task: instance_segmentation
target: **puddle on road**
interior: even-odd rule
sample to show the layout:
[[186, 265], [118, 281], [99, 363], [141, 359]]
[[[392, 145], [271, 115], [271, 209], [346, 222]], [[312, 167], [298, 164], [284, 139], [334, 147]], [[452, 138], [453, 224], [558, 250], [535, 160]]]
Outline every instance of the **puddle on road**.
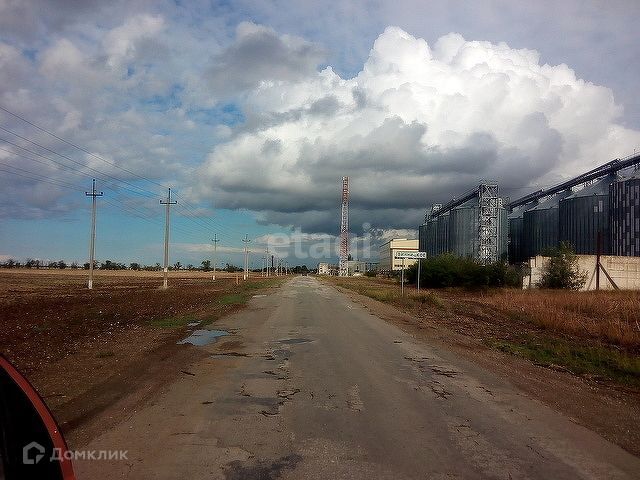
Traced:
[[190, 336], [176, 343], [179, 344], [191, 344], [197, 346], [204, 346], [215, 341], [220, 337], [229, 335], [229, 332], [220, 330], [194, 330]]
[[192, 322], [187, 324], [187, 327], [194, 327], [199, 326], [201, 322], [197, 321], [199, 322]]
[[303, 338], [289, 338], [291, 339], [287, 339], [279, 340], [279, 343], [284, 344], [295, 344], [308, 343], [313, 341], [311, 339]]

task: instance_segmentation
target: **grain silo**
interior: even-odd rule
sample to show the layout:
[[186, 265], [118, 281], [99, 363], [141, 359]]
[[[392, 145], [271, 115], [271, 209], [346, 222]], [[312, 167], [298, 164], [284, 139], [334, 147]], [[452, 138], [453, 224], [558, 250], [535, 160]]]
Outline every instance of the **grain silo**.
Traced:
[[450, 251], [449, 244], [449, 212], [446, 212], [439, 215], [436, 219], [436, 242], [435, 255], [441, 255]]
[[610, 174], [577, 191], [560, 201], [559, 208], [559, 241], [569, 243], [577, 254], [598, 254], [598, 235], [601, 234], [601, 254], [609, 254], [610, 237], [609, 220], [610, 216], [609, 209], [609, 202], [610, 186], [618, 177], [614, 174]]
[[631, 256], [640, 256], [640, 171], [637, 170], [632, 174], [613, 182], [610, 186], [610, 249], [612, 255]]
[[478, 203], [476, 199], [472, 199], [463, 204], [452, 209], [449, 214], [448, 224], [449, 242], [449, 251], [456, 256], [465, 257], [476, 258], [478, 251]]
[[537, 202], [534, 201], [528, 204], [517, 206], [512, 212], [508, 214], [508, 255], [509, 263], [515, 264], [528, 260], [524, 252], [524, 221], [523, 216], [526, 211], [536, 206]]
[[529, 258], [539, 255], [552, 248], [556, 248], [559, 243], [559, 202], [571, 194], [571, 190], [563, 190], [561, 192], [549, 197], [523, 213], [523, 251], [525, 258]]
[[[483, 263], [493, 262], [506, 257], [507, 239], [507, 213], [502, 201], [498, 196], [498, 188], [496, 184], [486, 183], [481, 183], [478, 187], [428, 213], [423, 231], [426, 239], [428, 256], [434, 256], [449, 252], [459, 256], [474, 258]], [[429, 245], [429, 240], [432, 235], [436, 236], [433, 245]]]

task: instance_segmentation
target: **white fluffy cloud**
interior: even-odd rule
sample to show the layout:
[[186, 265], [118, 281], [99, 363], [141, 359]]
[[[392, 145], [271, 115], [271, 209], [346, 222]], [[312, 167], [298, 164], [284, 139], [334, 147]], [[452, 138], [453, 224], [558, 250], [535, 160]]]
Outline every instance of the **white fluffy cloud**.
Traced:
[[347, 175], [351, 177], [352, 225], [369, 222], [376, 228], [408, 228], [420, 222], [428, 202], [447, 200], [483, 179], [496, 179], [507, 191], [533, 183], [553, 181], [557, 176], [577, 172], [629, 152], [640, 143], [640, 132], [627, 129], [617, 123], [622, 113], [610, 89], [579, 79], [567, 65], [541, 65], [537, 51], [511, 48], [503, 43], [468, 41], [458, 34], [445, 35], [432, 46], [398, 28], [389, 27], [378, 37], [361, 71], [354, 78], [343, 79], [329, 67], [297, 78], [272, 78], [246, 91], [246, 124], [227, 141], [214, 147], [201, 171], [200, 195], [214, 199], [218, 207], [241, 208], [260, 211], [265, 222], [295, 225], [309, 231], [336, 231], [340, 176]]

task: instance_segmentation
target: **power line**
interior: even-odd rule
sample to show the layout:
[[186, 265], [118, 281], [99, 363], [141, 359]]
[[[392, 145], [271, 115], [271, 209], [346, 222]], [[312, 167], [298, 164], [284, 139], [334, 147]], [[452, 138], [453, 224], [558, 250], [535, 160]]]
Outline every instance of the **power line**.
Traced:
[[62, 142], [88, 154], [89, 155], [125, 172], [154, 184], [164, 189], [167, 187], [144, 176], [138, 174], [116, 164], [107, 160], [83, 147], [65, 139], [34, 123], [16, 113], [11, 111], [0, 105], [0, 110], [1, 110], [15, 117], [41, 131], [53, 137]]
[[[12, 131], [4, 127], [0, 126], [0, 129], [25, 141], [55, 155], [60, 157], [100, 175], [102, 175], [141, 191], [149, 193], [152, 195], [158, 195], [157, 193], [143, 188], [114, 176], [101, 171], [69, 157], [39, 143]], [[21, 146], [2, 138], [2, 140], [16, 147], [34, 154], [41, 156], [41, 154], [29, 150]]]
[[[75, 172], [81, 175], [90, 176], [82, 170], [88, 170], [99, 176], [107, 188], [111, 189], [116, 193], [121, 194], [118, 189], [126, 190], [135, 195], [146, 196], [150, 198], [160, 196], [156, 193], [109, 174], [78, 161], [13, 131], [0, 125], [0, 129], [20, 139], [81, 167], [80, 169], [55, 160], [47, 156], [5, 139], [0, 139], [9, 145], [44, 159], [61, 167]], [[76, 149], [111, 166], [140, 179], [164, 188], [163, 184], [111, 162], [79, 145], [55, 134], [18, 114], [0, 105], [0, 109], [31, 126]], [[217, 230], [233, 244], [231, 234], [226, 232], [240, 233], [239, 231], [224, 226], [212, 219], [200, 217], [197, 210], [199, 208], [184, 200], [180, 210], [186, 213], [182, 214], [202, 228], [213, 228]], [[5, 152], [43, 164], [45, 162], [5, 149], [1, 149]], [[130, 189], [119, 184], [128, 185]], [[110, 183], [114, 187], [107, 187]]]

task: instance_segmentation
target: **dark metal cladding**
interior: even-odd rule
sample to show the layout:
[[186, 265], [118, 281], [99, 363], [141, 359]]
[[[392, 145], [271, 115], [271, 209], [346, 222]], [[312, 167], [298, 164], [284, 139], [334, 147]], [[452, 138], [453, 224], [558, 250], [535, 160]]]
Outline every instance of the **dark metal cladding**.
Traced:
[[449, 213], [444, 213], [446, 214], [439, 215], [436, 219], [436, 255], [439, 255], [450, 252], [449, 241]]
[[640, 256], [640, 171], [620, 181], [613, 182], [610, 186], [610, 249], [612, 255], [629, 256]]
[[437, 219], [429, 219], [426, 224], [425, 231], [425, 243], [426, 241], [425, 250], [428, 257], [433, 257], [437, 256]]
[[615, 174], [605, 177], [590, 185], [572, 194], [559, 203], [559, 241], [569, 243], [577, 254], [596, 255], [598, 250], [598, 232], [602, 234], [602, 254], [609, 254], [610, 249], [609, 206], [609, 185], [616, 180]]
[[423, 252], [427, 252], [428, 248], [428, 242], [427, 225], [426, 223], [424, 224], [419, 226], [418, 230], [419, 250]]
[[508, 218], [507, 211], [502, 205], [498, 211], [498, 260], [507, 260], [508, 250]]
[[478, 201], [472, 200], [452, 209], [449, 213], [448, 231], [449, 235], [449, 251], [457, 256], [462, 257], [476, 258], [478, 246]]
[[537, 205], [537, 201], [529, 204], [516, 207], [508, 216], [509, 241], [508, 244], [508, 258], [510, 263], [514, 264], [523, 262], [527, 260], [524, 250], [524, 220], [523, 218], [524, 212], [529, 210]]
[[572, 191], [564, 191], [540, 203], [523, 214], [523, 252], [526, 258], [530, 258], [543, 253], [552, 248], [556, 248], [559, 243], [559, 201], [570, 195]]

